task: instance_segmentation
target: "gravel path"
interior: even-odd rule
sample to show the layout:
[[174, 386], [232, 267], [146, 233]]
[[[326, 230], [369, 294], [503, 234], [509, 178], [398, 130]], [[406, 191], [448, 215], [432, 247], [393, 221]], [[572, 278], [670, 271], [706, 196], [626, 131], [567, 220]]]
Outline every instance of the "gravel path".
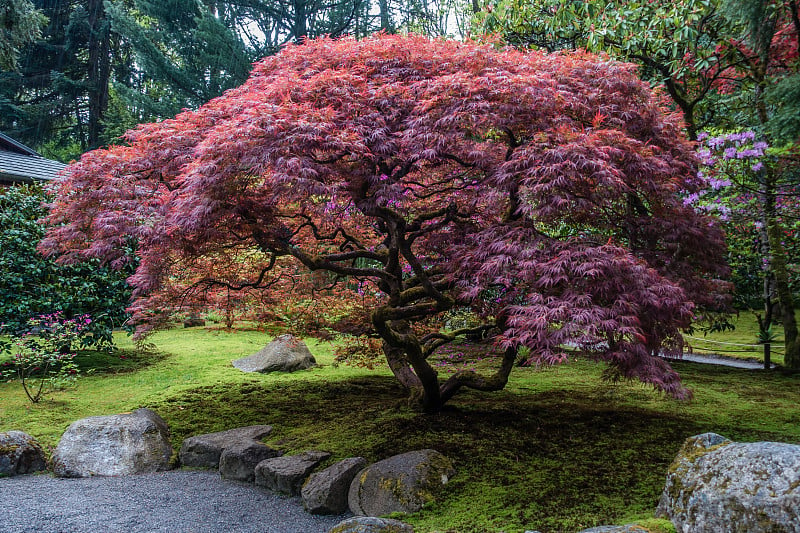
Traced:
[[681, 359], [664, 358], [668, 361], [686, 361], [707, 364], [711, 364], [746, 369], [758, 370], [764, 368], [763, 362], [752, 360], [742, 359], [712, 354], [684, 354]]
[[109, 533], [116, 532], [135, 533], [166, 532], [175, 533], [324, 533], [346, 517], [316, 516], [306, 513], [299, 498], [282, 497], [254, 485], [224, 480], [214, 471], [179, 471], [119, 477], [102, 477], [71, 479], [55, 478], [49, 475], [20, 476], [0, 479], [0, 533]]

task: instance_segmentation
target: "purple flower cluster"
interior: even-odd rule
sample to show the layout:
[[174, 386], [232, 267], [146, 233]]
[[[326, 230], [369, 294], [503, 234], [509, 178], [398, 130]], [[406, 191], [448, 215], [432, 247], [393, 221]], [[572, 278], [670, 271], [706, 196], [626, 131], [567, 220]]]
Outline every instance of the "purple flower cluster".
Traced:
[[709, 178], [707, 181], [712, 190], [716, 191], [729, 186], [733, 183], [729, 179], [725, 178], [720, 179], [714, 178]]
[[683, 199], [683, 205], [686, 206], [694, 205], [700, 198], [700, 193], [692, 193], [688, 195]]
[[[698, 135], [698, 141], [705, 144], [697, 153], [704, 165], [712, 167], [718, 163], [718, 154], [722, 156], [723, 160], [745, 160], [763, 157], [769, 147], [765, 141], [755, 141], [756, 134], [752, 131], [745, 131], [716, 137], [711, 137], [705, 132]], [[757, 162], [750, 167], [756, 173], [763, 168], [763, 163]]]
[[712, 137], [706, 132], [701, 132], [697, 137], [698, 142], [706, 141], [706, 145], [713, 150], [717, 150], [723, 147], [727, 144], [732, 144], [735, 146], [739, 146], [756, 141], [755, 140], [755, 132], [751, 130], [746, 130], [746, 131], [734, 133], [716, 137]]
[[[705, 132], [699, 134], [697, 140], [702, 144], [696, 153], [704, 166], [696, 175], [704, 190], [685, 194], [682, 204], [707, 212], [716, 212], [722, 220], [727, 220], [731, 212], [730, 208], [722, 204], [719, 199], [711, 200], [714, 196], [732, 185], [732, 179], [748, 172], [760, 172], [764, 167], [764, 163], [758, 159], [764, 157], [769, 146], [765, 141], [756, 141], [756, 133], [750, 130], [713, 137]], [[736, 164], [739, 160], [746, 165]]]

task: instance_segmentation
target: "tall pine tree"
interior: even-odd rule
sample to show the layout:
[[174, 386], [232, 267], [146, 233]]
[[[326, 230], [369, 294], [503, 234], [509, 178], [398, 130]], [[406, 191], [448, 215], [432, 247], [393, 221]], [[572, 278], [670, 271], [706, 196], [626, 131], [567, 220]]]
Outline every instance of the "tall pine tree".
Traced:
[[254, 60], [277, 51], [284, 44], [322, 35], [366, 35], [378, 29], [378, 15], [371, 12], [369, 0], [83, 0], [33, 0], [35, 5], [49, 20], [39, 40], [25, 48], [18, 70], [0, 69], [0, 129], [50, 156], [65, 160], [111, 141], [133, 125], [172, 116], [183, 108], [195, 108], [244, 81]]
[[0, 0], [0, 69], [7, 70], [14, 70], [17, 64], [20, 48], [37, 39], [41, 34], [41, 27], [46, 23], [46, 19], [29, 0]]

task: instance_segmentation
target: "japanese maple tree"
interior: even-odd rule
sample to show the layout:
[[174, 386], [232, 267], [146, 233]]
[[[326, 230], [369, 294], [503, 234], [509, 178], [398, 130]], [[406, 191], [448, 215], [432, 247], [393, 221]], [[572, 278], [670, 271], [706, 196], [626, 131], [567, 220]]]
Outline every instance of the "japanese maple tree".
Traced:
[[[185, 111], [172, 120], [143, 125], [127, 134], [127, 144], [89, 152], [70, 167], [50, 217], [52, 228], [42, 248], [69, 260], [89, 256], [118, 264], [127, 260], [119, 247], [134, 238], [141, 261], [130, 282], [136, 287], [132, 309], [146, 330], [195, 286], [220, 286], [233, 290], [293, 291], [302, 272], [318, 273], [326, 283], [350, 289], [354, 297], [368, 290], [374, 303], [370, 327], [381, 338], [389, 367], [426, 409], [437, 410], [463, 387], [489, 391], [502, 389], [522, 350], [532, 363], [564, 362], [566, 349], [576, 349], [607, 362], [609, 378], [637, 378], [678, 397], [687, 395], [674, 371], [657, 354], [680, 352], [680, 328], [690, 325], [695, 305], [713, 306], [725, 303], [723, 238], [712, 219], [684, 205], [678, 193], [697, 191], [696, 162], [676, 115], [667, 114], [661, 100], [635, 76], [634, 67], [583, 53], [552, 55], [416, 37], [381, 36], [360, 41], [320, 39], [289, 47], [257, 64], [248, 82], [194, 111]], [[487, 350], [498, 350], [497, 371], [491, 375], [467, 369], [440, 380], [430, 358], [442, 346], [488, 335]], [[441, 327], [442, 315], [466, 309], [483, 322], [456, 331]]]

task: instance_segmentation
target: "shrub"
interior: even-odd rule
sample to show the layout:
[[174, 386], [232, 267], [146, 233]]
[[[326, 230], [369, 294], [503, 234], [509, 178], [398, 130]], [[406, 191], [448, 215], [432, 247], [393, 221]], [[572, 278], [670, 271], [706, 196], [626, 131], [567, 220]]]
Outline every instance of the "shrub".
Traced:
[[[19, 380], [26, 395], [32, 403], [38, 403], [47, 390], [61, 389], [74, 384], [78, 376], [78, 368], [74, 361], [75, 353], [71, 351], [87, 333], [92, 321], [87, 315], [65, 320], [59, 313], [31, 319], [27, 322], [28, 329], [23, 333], [12, 333], [8, 340], [0, 340], [0, 348], [11, 353], [11, 360], [0, 364], [0, 379], [11, 381], [15, 379]], [[0, 331], [6, 328], [4, 324]]]
[[121, 326], [127, 318], [125, 309], [131, 293], [125, 278], [132, 272], [132, 268], [119, 271], [100, 266], [97, 260], [89, 260], [69, 266], [59, 264], [53, 259], [42, 256], [36, 248], [46, 229], [39, 221], [48, 213], [44, 203], [51, 198], [38, 186], [16, 186], [0, 190], [0, 270], [3, 274], [0, 278], [0, 323], [5, 324], [5, 331], [14, 334], [23, 333], [29, 329], [28, 320], [47, 314], [57, 313], [66, 318], [88, 315], [93, 317], [91, 323], [84, 326], [86, 333], [80, 337], [81, 347], [112, 345], [112, 328]]

